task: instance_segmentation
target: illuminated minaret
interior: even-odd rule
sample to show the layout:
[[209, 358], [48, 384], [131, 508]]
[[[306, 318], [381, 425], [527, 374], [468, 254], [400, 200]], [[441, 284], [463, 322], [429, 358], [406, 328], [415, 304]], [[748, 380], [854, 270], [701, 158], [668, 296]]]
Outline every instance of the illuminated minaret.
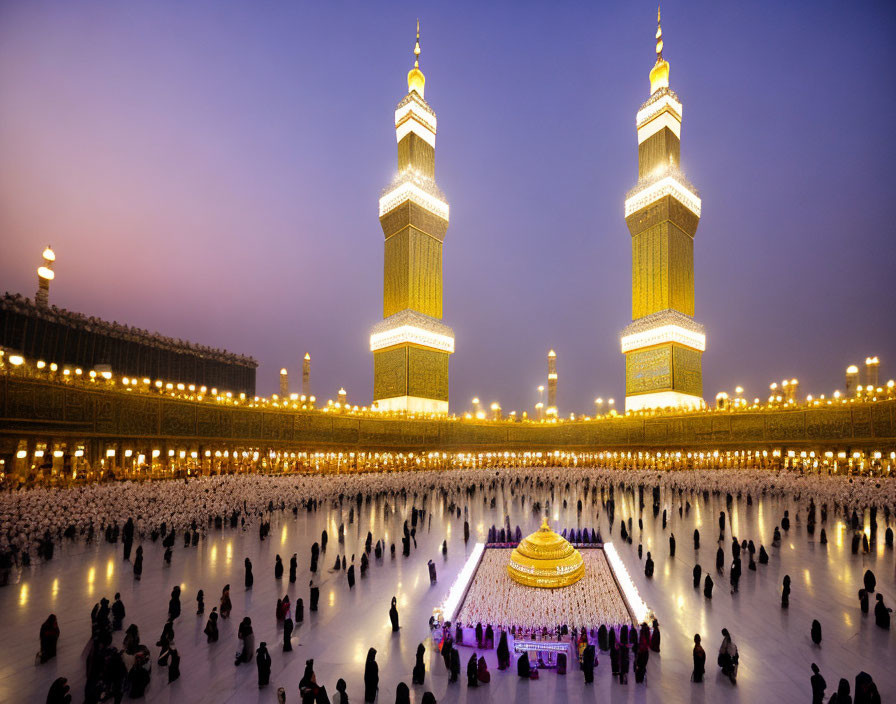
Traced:
[[385, 237], [383, 320], [371, 329], [370, 346], [374, 356], [374, 400], [380, 410], [433, 413], [448, 413], [448, 359], [454, 348], [454, 335], [451, 328], [442, 323], [442, 245], [448, 227], [449, 207], [433, 178], [437, 116], [424, 99], [425, 78], [419, 67], [420, 47], [418, 21], [414, 68], [408, 74], [408, 93], [397, 106], [395, 113], [398, 160], [398, 173], [379, 200], [379, 219]]
[[638, 184], [626, 195], [625, 218], [632, 240], [632, 323], [621, 332], [621, 347], [626, 359], [626, 411], [650, 408], [699, 406], [703, 403], [701, 357], [705, 347], [704, 327], [694, 320], [693, 242], [701, 214], [701, 199], [679, 168], [680, 136], [683, 107], [676, 93], [669, 88], [669, 63], [662, 57], [663, 41], [658, 10], [656, 40], [656, 62], [650, 73], [651, 96], [640, 108], [636, 117], [639, 171]]
[[556, 363], [556, 354], [553, 349], [548, 352], [548, 397], [546, 413], [548, 417], [557, 417], [558, 412], [556, 399], [557, 387], [557, 381], [558, 377]]
[[285, 399], [289, 394], [288, 370], [285, 368], [281, 368], [280, 373], [279, 382], [280, 396]]
[[38, 278], [38, 289], [35, 296], [35, 301], [38, 306], [48, 306], [49, 289], [50, 281], [54, 279], [55, 275], [53, 268], [55, 260], [55, 254], [49, 244], [42, 253], [43, 263], [37, 270]]
[[302, 375], [302, 394], [307, 397], [311, 396], [310, 387], [310, 371], [311, 361], [310, 354], [306, 353], [303, 360]]

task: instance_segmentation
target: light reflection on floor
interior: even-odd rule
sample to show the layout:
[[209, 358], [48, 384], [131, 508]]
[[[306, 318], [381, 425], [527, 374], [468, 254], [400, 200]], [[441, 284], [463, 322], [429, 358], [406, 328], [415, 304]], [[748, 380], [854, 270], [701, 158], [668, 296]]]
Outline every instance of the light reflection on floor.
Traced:
[[[336, 533], [341, 517], [337, 508], [275, 516], [270, 541], [259, 542], [257, 529], [212, 531], [195, 547], [175, 546], [171, 567], [164, 565], [160, 543], [146, 542], [143, 580], [135, 583], [131, 564], [121, 561], [121, 546], [59, 545], [53, 562], [24, 569], [17, 584], [0, 589], [0, 610], [4, 615], [4, 657], [0, 659], [0, 701], [43, 701], [50, 683], [59, 675], [70, 677], [76, 702], [82, 700], [85, 646], [89, 636], [89, 612], [95, 602], [120, 590], [127, 610], [126, 623], [136, 622], [155, 655], [172, 585], [181, 583], [183, 611], [175, 626], [183, 677], [171, 686], [156, 666], [146, 702], [274, 702], [276, 686], [285, 686], [293, 703], [306, 658], [314, 657], [318, 679], [333, 692], [337, 677], [345, 678], [352, 701], [361, 701], [363, 664], [370, 646], [377, 648], [381, 679], [380, 702], [391, 702], [398, 681], [409, 682], [417, 644], [428, 636], [427, 619], [443, 599], [477, 539], [503, 518], [477, 495], [470, 502], [471, 540], [463, 544], [463, 521], [436, 504], [430, 531], [426, 522], [417, 530], [418, 549], [404, 559], [399, 539], [395, 558], [371, 559], [370, 572], [349, 591], [343, 571], [330, 572], [336, 553], [360, 554], [368, 529], [375, 538], [400, 535], [406, 503], [384, 521], [381, 502], [365, 504], [340, 545]], [[616, 546], [641, 595], [656, 613], [663, 632], [663, 653], [650, 656], [646, 685], [611, 683], [608, 656], [600, 653], [594, 686], [586, 690], [575, 666], [565, 678], [549, 671], [537, 682], [519, 681], [514, 672], [497, 672], [495, 651], [487, 652], [492, 684], [470, 691], [464, 684], [448, 685], [445, 668], [428, 641], [426, 687], [412, 687], [412, 701], [419, 702], [424, 690], [431, 688], [440, 702], [697, 702], [808, 702], [809, 663], [817, 662], [829, 684], [828, 698], [842, 675], [851, 681], [862, 668], [874, 676], [884, 701], [896, 700], [896, 678], [888, 677], [894, 654], [891, 634], [874, 627], [872, 615], [861, 615], [856, 596], [864, 569], [873, 568], [887, 603], [896, 607], [896, 575], [893, 550], [883, 547], [883, 520], [870, 555], [850, 554], [851, 533], [840, 517], [829, 511], [827, 546], [805, 532], [805, 513], [798, 524], [793, 505], [767, 499], [736, 502], [732, 517], [740, 538], [765, 543], [772, 560], [754, 572], [744, 568], [738, 595], [730, 595], [727, 574], [715, 574], [717, 518], [724, 500], [699, 501], [680, 519], [677, 503], [664, 497], [669, 523], [665, 532], [646, 506], [643, 535], [639, 536], [633, 498], [617, 494], [616, 522], [611, 535], [604, 513], [585, 497], [581, 520], [575, 514], [577, 495], [571, 494], [564, 510], [561, 495], [551, 509], [560, 522], [556, 527], [591, 526], [600, 510], [599, 528]], [[252, 616], [257, 641], [267, 641], [273, 661], [271, 688], [257, 690], [255, 667], [233, 668], [236, 625], [245, 614]], [[210, 647], [202, 634], [206, 616], [195, 616], [195, 591], [204, 589], [207, 614], [229, 581], [234, 608], [233, 617], [221, 623], [221, 642]], [[305, 621], [296, 627], [293, 652], [284, 654], [274, 613], [275, 601], [285, 592], [305, 600]], [[718, 677], [714, 659], [723, 626], [732, 632], [742, 657], [737, 688]], [[49, 612], [57, 613], [62, 631], [57, 659], [39, 667], [34, 665], [38, 628]], [[308, 552], [326, 526], [331, 536], [315, 579], [321, 588], [321, 611], [311, 615], [308, 606]], [[702, 686], [689, 683], [692, 637], [701, 632], [707, 652], [708, 678]], [[512, 525], [520, 524], [524, 534], [536, 530], [541, 520], [507, 495], [496, 506], [509, 502]], [[299, 575], [295, 585], [273, 579], [274, 555], [280, 553], [286, 568], [293, 551], [299, 555]], [[693, 563], [699, 562], [717, 583], [710, 602], [691, 585]], [[780, 550], [770, 546], [771, 531], [787, 507], [793, 522]], [[646, 579], [637, 552], [639, 539], [658, 565], [653, 580]], [[619, 520], [633, 514], [634, 540], [630, 547], [618, 540]], [[790, 609], [780, 609], [780, 588], [784, 573], [794, 577]], [[393, 635], [387, 613], [392, 595], [398, 597], [401, 631]], [[252, 558], [256, 584], [248, 594], [243, 588], [243, 557]], [[819, 649], [810, 642], [809, 629], [813, 618], [821, 620], [824, 639]], [[435, 560], [439, 583], [430, 586], [426, 561]], [[677, 534], [676, 558], [668, 557], [668, 531]], [[701, 530], [701, 549], [695, 554], [691, 537], [696, 526]], [[441, 555], [441, 541], [448, 537], [448, 555]], [[722, 548], [730, 560], [730, 534]], [[473, 651], [462, 650], [464, 665]]]

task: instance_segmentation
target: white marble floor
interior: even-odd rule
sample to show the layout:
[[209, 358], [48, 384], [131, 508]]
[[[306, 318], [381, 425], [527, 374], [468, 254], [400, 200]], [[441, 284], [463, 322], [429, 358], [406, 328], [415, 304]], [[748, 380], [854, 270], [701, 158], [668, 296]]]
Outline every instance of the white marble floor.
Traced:
[[[346, 530], [345, 548], [336, 541], [336, 529], [349, 508], [325, 507], [313, 514], [274, 514], [271, 538], [260, 543], [257, 530], [210, 530], [197, 547], [184, 549], [178, 539], [171, 567], [164, 566], [160, 544], [146, 541], [143, 580], [135, 583], [130, 563], [123, 562], [121, 545], [61, 544], [53, 561], [22, 570], [17, 583], [1, 589], [0, 702], [43, 702], [51, 682], [60, 675], [68, 677], [77, 703], [83, 700], [85, 647], [90, 635], [90, 609], [102, 597], [120, 591], [127, 610], [126, 624], [137, 623], [144, 643], [155, 644], [165, 619], [171, 586], [183, 585], [183, 612], [175, 626], [182, 678], [168, 686], [165, 670], [154, 665], [146, 702], [276, 702], [276, 687], [286, 687], [288, 702], [298, 702], [297, 688], [306, 658], [313, 657], [318, 680], [333, 694], [337, 677], [346, 679], [351, 702], [363, 702], [363, 665], [369, 646], [378, 650], [381, 702], [392, 702], [398, 681], [410, 682], [417, 643], [426, 642], [427, 685], [411, 687], [413, 702], [431, 689], [439, 702], [753, 702], [809, 702], [809, 663], [818, 662], [832, 695], [841, 676], [851, 681], [861, 669], [873, 675], [884, 702], [896, 700], [893, 635], [874, 626], [873, 614], [862, 615], [856, 595], [865, 569], [872, 568], [887, 604], [896, 605], [896, 564], [893, 550], [883, 547], [883, 520], [879, 517], [878, 541], [869, 555], [852, 556], [842, 516], [828, 515], [826, 547], [794, 520], [779, 549], [771, 547], [772, 530], [790, 504], [768, 499], [750, 505], [735, 500], [731, 520], [736, 537], [766, 544], [771, 563], [751, 573], [744, 565], [739, 594], [730, 595], [727, 575], [716, 578], [717, 518], [725, 498], [695, 501], [689, 515], [679, 518], [677, 498], [663, 496], [670, 518], [667, 531], [653, 518], [648, 491], [645, 497], [643, 544], [656, 560], [655, 577], [646, 580], [637, 554], [638, 532], [633, 496], [617, 493], [614, 541], [644, 599], [655, 612], [662, 629], [662, 653], [650, 655], [646, 686], [611, 682], [608, 654], [600, 653], [594, 684], [586, 687], [576, 666], [565, 677], [548, 670], [539, 681], [522, 681], [512, 671], [498, 672], [494, 650], [485, 654], [493, 677], [489, 685], [468, 690], [463, 680], [449, 685], [446, 670], [428, 642], [428, 618], [445, 595], [475, 541], [484, 539], [488, 526], [501, 521], [505, 502], [513, 525], [520, 524], [524, 534], [536, 530], [541, 519], [508, 495], [490, 510], [479, 492], [470, 503], [471, 541], [463, 545], [463, 518], [450, 517], [440, 502], [429, 499], [432, 516], [418, 531], [416, 548], [408, 559], [401, 556], [400, 527], [410, 503], [383, 521], [382, 503], [367, 505]], [[350, 591], [343, 572], [329, 572], [337, 552], [360, 553], [368, 530], [397, 544], [396, 558], [371, 559], [371, 571]], [[258, 690], [255, 664], [233, 667], [237, 625], [244, 614], [252, 617], [257, 642], [267, 641], [273, 662], [270, 687]], [[294, 632], [292, 653], [283, 653], [275, 613], [277, 595], [305, 598], [305, 620]], [[331, 537], [316, 578], [321, 588], [320, 612], [308, 613], [309, 548], [325, 526]], [[736, 687], [719, 676], [715, 662], [722, 627], [729, 628], [742, 658]], [[201, 630], [225, 583], [232, 584], [233, 616], [220, 624], [220, 642], [208, 646]], [[53, 611], [62, 630], [56, 659], [35, 667], [40, 623]], [[576, 517], [574, 493], [563, 510], [560, 495], [551, 516], [558, 526], [592, 526], [599, 508], [587, 502], [580, 518]], [[703, 685], [690, 683], [692, 634], [700, 632], [707, 652], [707, 676]], [[286, 567], [292, 552], [298, 552], [300, 571], [296, 585], [273, 578], [274, 555], [280, 553]], [[695, 560], [712, 573], [717, 585], [711, 602], [691, 586]], [[634, 515], [634, 543], [626, 546], [618, 539], [618, 521]], [[793, 578], [790, 609], [780, 609], [780, 584], [785, 573]], [[393, 635], [387, 614], [392, 595], [397, 596], [402, 629]], [[248, 593], [243, 588], [243, 558], [248, 555], [254, 563], [255, 585]], [[818, 648], [808, 635], [813, 617], [821, 621], [824, 639]], [[200, 587], [206, 592], [206, 616], [196, 616], [194, 597]], [[431, 557], [437, 563], [438, 583], [430, 586], [426, 563]], [[668, 558], [668, 530], [675, 531], [678, 544], [676, 558]], [[695, 553], [691, 539], [695, 526], [701, 530], [701, 549]], [[606, 515], [601, 509], [598, 527], [610, 539]], [[466, 647], [461, 653], [464, 666], [472, 650]], [[438, 549], [447, 537], [447, 557]]]

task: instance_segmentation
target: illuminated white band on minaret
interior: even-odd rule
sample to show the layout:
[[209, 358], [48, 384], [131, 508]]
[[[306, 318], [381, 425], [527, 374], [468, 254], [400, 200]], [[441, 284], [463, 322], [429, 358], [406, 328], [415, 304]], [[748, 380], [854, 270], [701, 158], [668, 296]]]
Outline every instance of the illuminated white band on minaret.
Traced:
[[450, 353], [454, 353], [454, 337], [432, 332], [412, 325], [405, 325], [394, 329], [371, 334], [370, 339], [370, 350], [375, 351], [405, 343], [415, 344]]
[[395, 121], [397, 141], [400, 142], [408, 133], [413, 132], [429, 143], [433, 147], [435, 147], [435, 137], [437, 129], [437, 119], [435, 114], [416, 93], [412, 92], [399, 106], [395, 112]]
[[621, 340], [621, 352], [626, 353], [641, 348], [668, 343], [675, 342], [699, 351], [705, 351], [705, 335], [684, 328], [676, 325], [663, 325], [657, 328], [623, 336]]
[[625, 218], [656, 201], [670, 194], [700, 218], [701, 212], [701, 199], [697, 194], [673, 175], [668, 175], [634, 191], [625, 201]]
[[406, 201], [412, 201], [448, 222], [449, 216], [449, 207], [446, 202], [427, 192], [412, 181], [406, 180], [382, 196], [379, 201], [379, 213], [381, 217]]
[[639, 145], [652, 136], [664, 128], [669, 128], [680, 140], [681, 120], [669, 112], [662, 112], [645, 124], [637, 129], [638, 141]]
[[683, 104], [674, 95], [672, 91], [668, 90], [660, 93], [658, 98], [649, 100], [643, 106], [636, 115], [636, 128], [640, 128], [655, 116], [664, 111], [668, 111], [677, 116], [678, 120], [681, 121], [683, 117]]

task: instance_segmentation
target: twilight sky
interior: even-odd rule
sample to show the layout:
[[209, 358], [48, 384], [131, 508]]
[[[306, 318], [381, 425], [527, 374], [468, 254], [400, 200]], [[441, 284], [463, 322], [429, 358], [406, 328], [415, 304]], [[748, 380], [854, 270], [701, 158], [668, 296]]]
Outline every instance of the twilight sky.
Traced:
[[[624, 397], [624, 363], [617, 334], [630, 320], [631, 253], [622, 200], [637, 178], [636, 110], [648, 96], [656, 8], [652, 2], [238, 2], [6, 0], [0, 8], [0, 289], [34, 295], [40, 251], [49, 242], [58, 254], [51, 303], [258, 358], [258, 390], [276, 392], [279, 367], [288, 366], [295, 387], [304, 351], [312, 353], [312, 392], [330, 399], [343, 384], [354, 402], [369, 403], [373, 391], [368, 329], [381, 318], [383, 237], [377, 218], [377, 198], [397, 169], [393, 109], [406, 92], [416, 17], [421, 19], [426, 98], [438, 115], [436, 175], [452, 209], [444, 253], [444, 318], [458, 338], [450, 369], [452, 410], [464, 411], [473, 395], [511, 410], [531, 410], [551, 346], [558, 352], [560, 412], [592, 412], [594, 397]], [[701, 193], [704, 213], [695, 240], [696, 319], [707, 326], [703, 396], [742, 384], [749, 396], [766, 396], [769, 381], [797, 376], [806, 394], [842, 388], [844, 367], [877, 353], [884, 379], [896, 376], [896, 223], [893, 217], [896, 140], [888, 126], [896, 113], [896, 6], [891, 2], [732, 2], [676, 0], [663, 3], [665, 54], [671, 65], [671, 86], [683, 100], [682, 167]]]

